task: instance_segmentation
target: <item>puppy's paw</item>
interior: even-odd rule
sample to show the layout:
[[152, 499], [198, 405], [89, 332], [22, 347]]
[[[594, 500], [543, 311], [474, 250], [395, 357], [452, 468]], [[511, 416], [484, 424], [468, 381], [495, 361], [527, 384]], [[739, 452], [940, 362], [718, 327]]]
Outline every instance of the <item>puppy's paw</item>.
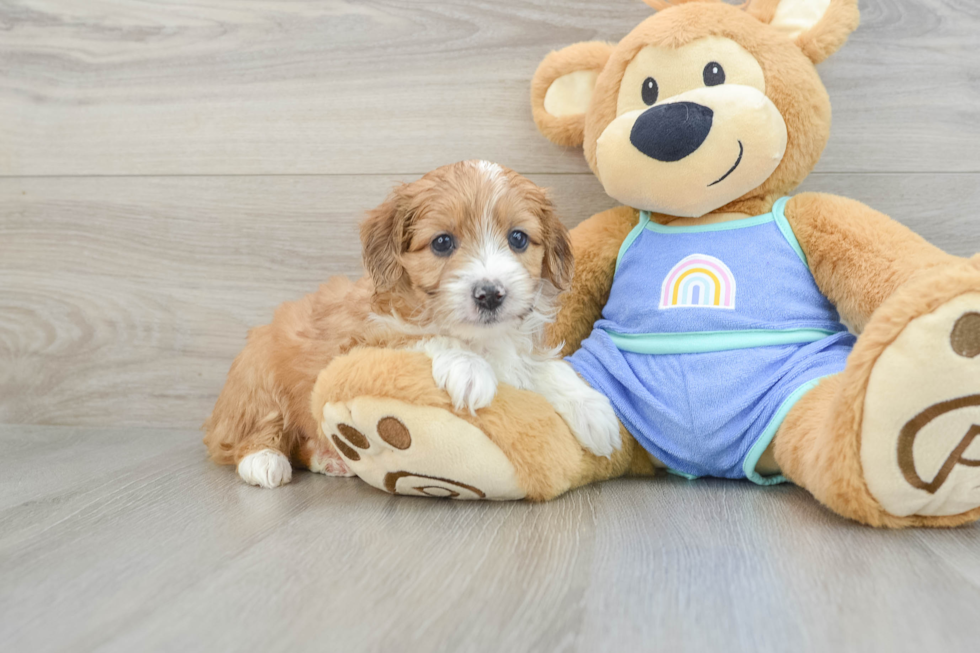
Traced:
[[583, 447], [597, 456], [608, 457], [622, 446], [619, 421], [608, 399], [597, 391], [589, 388], [575, 400], [568, 402], [559, 413], [565, 420], [573, 434]]
[[550, 361], [541, 365], [537, 371], [534, 389], [544, 396], [564, 420], [578, 441], [585, 449], [598, 456], [608, 457], [622, 446], [619, 421], [608, 399], [590, 386], [566, 363], [561, 361]]
[[453, 349], [432, 353], [433, 377], [439, 387], [447, 392], [457, 410], [467, 409], [471, 412], [489, 405], [495, 396], [497, 387], [497, 378], [490, 364], [483, 358], [471, 352]]
[[348, 428], [353, 418], [346, 403], [332, 403], [328, 402], [323, 405], [321, 426], [324, 437], [310, 438], [305, 445], [305, 452], [309, 461], [308, 468], [313, 472], [330, 476], [353, 477], [355, 474], [340, 455], [332, 437]]
[[291, 466], [287, 458], [281, 452], [270, 449], [266, 449], [249, 455], [242, 459], [238, 466], [238, 472], [241, 478], [249, 484], [267, 488], [275, 488], [290, 482], [292, 473]]

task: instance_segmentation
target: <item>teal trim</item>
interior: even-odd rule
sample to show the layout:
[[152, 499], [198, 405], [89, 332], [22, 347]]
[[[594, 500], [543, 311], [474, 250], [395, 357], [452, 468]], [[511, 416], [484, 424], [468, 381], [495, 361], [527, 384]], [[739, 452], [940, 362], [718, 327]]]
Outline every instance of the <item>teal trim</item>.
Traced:
[[780, 330], [743, 330], [702, 332], [631, 334], [623, 334], [610, 330], [605, 330], [616, 347], [622, 351], [643, 354], [683, 354], [704, 353], [761, 347], [814, 342], [837, 332], [823, 329], [803, 329]]
[[805, 266], [809, 267], [807, 259], [784, 213], [784, 209], [791, 197], [783, 197], [774, 204], [772, 213], [775, 218], [776, 224], [783, 236], [796, 253]]
[[696, 480], [700, 478], [700, 477], [677, 470], [667, 468], [666, 471], [669, 474], [684, 478], [688, 480]]
[[798, 387], [781, 405], [759, 438], [750, 449], [743, 462], [743, 471], [746, 477], [755, 484], [767, 486], [787, 482], [786, 478], [781, 475], [763, 477], [755, 470], [761, 456], [771, 443], [788, 413], [799, 400], [819, 383], [826, 375], [812, 380]]
[[732, 230], [756, 226], [770, 222], [774, 219], [772, 214], [765, 214], [759, 216], [744, 218], [723, 222], [709, 224], [689, 226], [665, 226], [651, 221], [645, 226], [649, 230], [657, 233], [666, 234], [699, 233]]
[[621, 261], [625, 253], [641, 233], [645, 227], [650, 221], [650, 213], [646, 211], [641, 211], [639, 223], [632, 229], [623, 242], [619, 250], [616, 262], [615, 272], [618, 271]]

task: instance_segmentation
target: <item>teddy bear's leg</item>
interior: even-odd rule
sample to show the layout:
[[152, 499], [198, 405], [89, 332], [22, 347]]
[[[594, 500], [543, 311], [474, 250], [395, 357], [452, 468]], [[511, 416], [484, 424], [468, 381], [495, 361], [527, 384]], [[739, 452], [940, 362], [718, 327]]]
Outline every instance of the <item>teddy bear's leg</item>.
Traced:
[[494, 402], [474, 415], [454, 410], [446, 394], [433, 382], [430, 359], [422, 353], [389, 349], [361, 348], [334, 360], [320, 375], [312, 395], [312, 410], [320, 419], [322, 434], [344, 457], [348, 466], [367, 483], [391, 493], [464, 499], [514, 499], [547, 500], [581, 484], [634, 472], [653, 471], [648, 458], [625, 432], [623, 447], [609, 459], [596, 457], [584, 451], [551, 406], [537, 394], [500, 385]]
[[980, 519], [980, 274], [976, 260], [920, 273], [881, 305], [861, 334], [842, 374], [825, 379], [796, 405], [782, 425], [775, 441], [775, 458], [784, 475], [805, 488], [835, 512], [873, 526], [954, 526]]

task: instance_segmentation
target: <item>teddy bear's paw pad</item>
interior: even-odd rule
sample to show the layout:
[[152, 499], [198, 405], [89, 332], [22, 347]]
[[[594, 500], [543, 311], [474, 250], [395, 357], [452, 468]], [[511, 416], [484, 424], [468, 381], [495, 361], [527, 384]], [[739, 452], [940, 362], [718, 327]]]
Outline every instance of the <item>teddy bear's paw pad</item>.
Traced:
[[960, 514], [980, 506], [980, 294], [971, 293], [957, 297], [934, 311], [913, 320], [881, 355], [873, 368], [866, 393], [861, 440], [861, 460], [866, 482], [872, 495], [887, 512], [899, 516], [915, 515], [935, 516]]
[[514, 500], [523, 498], [526, 493], [520, 486], [513, 465], [505, 455], [479, 428], [443, 409], [425, 406], [416, 406], [391, 399], [367, 397], [350, 401], [340, 413], [346, 421], [333, 421], [339, 410], [335, 407], [324, 411], [323, 431], [354, 473], [372, 486], [393, 494], [460, 499]]
[[980, 353], [980, 312], [970, 312], [961, 316], [956, 322], [950, 337], [951, 347], [957, 354], [965, 358], [976, 358]]

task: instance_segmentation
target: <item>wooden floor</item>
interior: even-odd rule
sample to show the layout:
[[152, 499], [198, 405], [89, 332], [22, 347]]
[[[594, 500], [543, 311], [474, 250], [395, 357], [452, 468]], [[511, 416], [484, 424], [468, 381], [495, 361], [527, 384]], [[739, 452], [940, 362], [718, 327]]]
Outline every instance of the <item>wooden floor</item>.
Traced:
[[747, 483], [717, 481], [621, 480], [585, 488], [546, 505], [450, 502], [389, 496], [358, 481], [298, 473], [291, 485], [272, 492], [250, 487], [203, 459], [196, 431], [39, 427], [0, 427], [6, 453], [0, 460], [0, 651], [511, 651], [910, 651], [975, 652], [980, 633], [980, 529], [893, 532], [868, 529], [834, 517], [795, 487], [760, 488]]
[[[837, 519], [792, 486], [765, 490], [740, 483], [624, 480], [583, 489], [549, 505], [458, 504], [390, 497], [357, 482], [298, 473], [293, 485], [273, 492], [247, 487], [205, 460], [197, 428], [209, 411], [248, 327], [267, 321], [277, 303], [305, 294], [331, 274], [360, 274], [356, 221], [396, 183], [460, 158], [496, 159], [550, 188], [569, 226], [611, 205], [577, 151], [551, 146], [534, 128], [527, 99], [530, 76], [546, 52], [583, 39], [617, 40], [651, 12], [640, 0], [140, 0], [0, 0], [0, 651], [177, 650], [473, 650], [976, 651], [980, 635], [980, 526], [948, 532], [875, 532]], [[854, 197], [888, 213], [954, 254], [980, 251], [980, 4], [972, 0], [861, 0], [863, 24], [842, 52], [820, 66], [836, 111], [830, 146], [804, 187]]]

